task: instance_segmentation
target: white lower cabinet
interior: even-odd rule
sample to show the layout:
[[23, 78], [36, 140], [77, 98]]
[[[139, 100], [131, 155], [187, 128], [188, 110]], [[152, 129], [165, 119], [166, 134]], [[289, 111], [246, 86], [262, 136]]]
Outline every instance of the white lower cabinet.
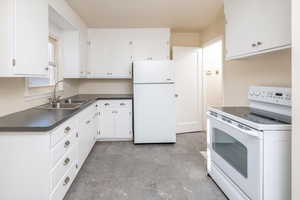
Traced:
[[97, 103], [94, 103], [54, 129], [48, 132], [42, 132], [24, 133], [20, 132], [12, 133], [0, 133], [0, 163], [3, 163], [0, 167], [0, 200], [18, 200], [22, 199], [39, 200], [62, 200], [70, 187], [83, 163], [93, 147], [95, 143], [98, 130], [98, 116]]
[[92, 104], [53, 130], [46, 132], [41, 132], [25, 133], [19, 132], [0, 133], [0, 200], [18, 200], [22, 199], [43, 200], [62, 200], [93, 147], [97, 139], [102, 140], [132, 140], [132, 100], [109, 100], [96, 102]]
[[102, 100], [98, 102], [100, 114], [99, 119], [99, 127], [98, 140], [114, 141], [131, 140], [133, 139], [132, 128], [132, 100]]

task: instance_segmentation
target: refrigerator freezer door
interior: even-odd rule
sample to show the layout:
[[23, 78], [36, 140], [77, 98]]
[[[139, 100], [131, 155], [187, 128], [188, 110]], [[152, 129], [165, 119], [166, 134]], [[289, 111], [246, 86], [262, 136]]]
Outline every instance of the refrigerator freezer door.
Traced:
[[133, 67], [133, 75], [134, 83], [174, 83], [174, 79], [175, 71], [174, 67], [173, 62], [169, 60], [161, 61], [154, 61], [148, 60], [150, 61], [138, 61], [134, 62]]
[[176, 126], [175, 117], [175, 100], [174, 93], [175, 91], [174, 84], [135, 84], [134, 87], [134, 144], [149, 143], [176, 143], [176, 135], [175, 130]]

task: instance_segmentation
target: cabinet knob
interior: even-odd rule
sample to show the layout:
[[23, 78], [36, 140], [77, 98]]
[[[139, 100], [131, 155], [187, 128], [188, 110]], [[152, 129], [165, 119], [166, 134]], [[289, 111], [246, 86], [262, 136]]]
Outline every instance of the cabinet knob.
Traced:
[[258, 41], [260, 42], [257, 42], [258, 47], [259, 46], [262, 45], [262, 42]]
[[85, 122], [87, 123], [85, 124], [88, 124], [92, 121], [89, 120]]
[[66, 177], [64, 181], [63, 186], [66, 186], [70, 181], [70, 177]]
[[71, 130], [71, 128], [69, 126], [65, 128], [64, 133], [66, 133], [66, 134], [70, 132]]
[[70, 144], [70, 142], [71, 141], [67, 140], [64, 145], [64, 148], [68, 148]]
[[252, 45], [252, 47], [256, 47], [257, 46], [254, 42]]
[[63, 165], [66, 166], [69, 164], [70, 160], [70, 158], [66, 158]]

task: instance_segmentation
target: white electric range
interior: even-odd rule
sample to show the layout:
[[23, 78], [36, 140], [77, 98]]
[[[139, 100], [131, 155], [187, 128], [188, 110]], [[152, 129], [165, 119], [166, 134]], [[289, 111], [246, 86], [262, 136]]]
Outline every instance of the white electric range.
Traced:
[[291, 160], [291, 88], [260, 87], [250, 87], [248, 95], [250, 103], [250, 107], [228, 107], [210, 108], [208, 112], [208, 174], [214, 180], [227, 196], [231, 200], [290, 200]]

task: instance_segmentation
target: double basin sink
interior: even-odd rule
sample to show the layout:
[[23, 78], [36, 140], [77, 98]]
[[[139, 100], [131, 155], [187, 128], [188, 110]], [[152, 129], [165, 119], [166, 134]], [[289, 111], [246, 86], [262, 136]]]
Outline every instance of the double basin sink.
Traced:
[[45, 104], [41, 106], [37, 107], [38, 109], [51, 110], [74, 110], [80, 108], [81, 105], [87, 102], [86, 100], [76, 100], [66, 99], [68, 100], [63, 100], [57, 103], [53, 104]]

